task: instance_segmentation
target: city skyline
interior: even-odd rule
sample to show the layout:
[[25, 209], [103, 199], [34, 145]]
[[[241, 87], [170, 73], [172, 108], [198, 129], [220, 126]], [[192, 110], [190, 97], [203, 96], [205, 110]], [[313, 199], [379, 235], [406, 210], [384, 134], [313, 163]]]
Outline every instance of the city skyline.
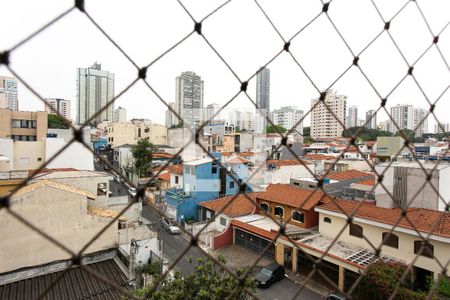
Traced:
[[[11, 66], [44, 97], [75, 99], [74, 72], [76, 68], [88, 65], [95, 61], [101, 61], [105, 68], [116, 74], [116, 93], [120, 92], [136, 77], [137, 71], [114, 47], [78, 15], [71, 15], [57, 26], [51, 28], [32, 40], [29, 46], [18, 49], [11, 58]], [[173, 79], [185, 70], [192, 70], [201, 75], [207, 85], [204, 104], [217, 103], [222, 106], [239, 91], [240, 84], [227, 68], [201, 38], [193, 35], [148, 69], [147, 80], [166, 103], [175, 101]], [[242, 80], [249, 78], [281, 48], [282, 44], [262, 15], [255, 13], [251, 22], [244, 21], [245, 11], [258, 9], [254, 3], [230, 3], [230, 9], [237, 11], [236, 22], [228, 29], [233, 33], [240, 27], [248, 28], [248, 34], [235, 36], [229, 41], [246, 45], [237, 50], [217, 38], [225, 33], [224, 29], [205, 21], [203, 29], [213, 44], [217, 48]], [[152, 42], [136, 45], [136, 38], [130, 39], [127, 28], [132, 25], [138, 38], [142, 29], [139, 18], [131, 18], [124, 28], [114, 21], [117, 13], [129, 19], [130, 12], [148, 14], [152, 5], [146, 3], [139, 9], [134, 6], [126, 9], [113, 3], [109, 5], [111, 12], [107, 15], [101, 15], [101, 2], [90, 4], [89, 9], [107, 31], [139, 65], [144, 65], [182, 38], [192, 27], [190, 21], [176, 5], [169, 3], [157, 7], [163, 11], [173, 11], [177, 18], [165, 21], [156, 12], [152, 12], [152, 18], [145, 18], [151, 24], [164, 24], [174, 22], [173, 29], [164, 35], [152, 34]], [[297, 58], [304, 56], [299, 61], [321, 90], [326, 89], [345, 67], [344, 61], [352, 61], [340, 45], [332, 55], [316, 43], [310, 43], [315, 35], [322, 34], [329, 43], [342, 44], [335, 35], [330, 37], [331, 27], [322, 16], [315, 24], [292, 41], [290, 50]], [[306, 113], [304, 125], [310, 124], [308, 112], [310, 100], [318, 97], [318, 93], [287, 54], [283, 53], [268, 65], [271, 70], [271, 94], [272, 110], [285, 106], [296, 106]], [[385, 32], [360, 59], [361, 66], [382, 96], [386, 96], [407, 70]], [[149, 118], [164, 125], [164, 111], [168, 108], [139, 81], [115, 102], [115, 106], [126, 107], [130, 116]], [[358, 105], [361, 112], [378, 108], [381, 101], [357, 69], [351, 68], [332, 88], [348, 96], [348, 105]], [[439, 54], [433, 48], [414, 69], [414, 74], [431, 101], [435, 100], [444, 90], [449, 81], [448, 71], [444, 69]], [[351, 26], [354, 16], [346, 12], [346, 3], [334, 3], [330, 13], [349, 17], [336, 20], [337, 26], [342, 28], [345, 38], [350, 36], [349, 45], [355, 51], [361, 50], [382, 25], [371, 7], [362, 3], [357, 6], [368, 13], [363, 23], [367, 25], [367, 35], [363, 35]], [[406, 10], [402, 15], [405, 21], [392, 22], [392, 32], [409, 61], [413, 61], [430, 42], [430, 37], [422, 25], [414, 21], [414, 26], [419, 26], [419, 34], [412, 39], [406, 34], [400, 36], [407, 28], [406, 24], [417, 16]], [[273, 4], [263, 3], [264, 8], [272, 12], [270, 16], [284, 36], [292, 36], [303, 24], [292, 22], [291, 10], [302, 14], [298, 19], [308, 19], [321, 5], [311, 5], [301, 10], [296, 2], [293, 6], [278, 7]], [[18, 22], [21, 18], [12, 19], [7, 15], [2, 21], [15, 27], [19, 33], [13, 36], [1, 28], [4, 43], [2, 49], [9, 47], [18, 41], [18, 36], [24, 36], [30, 33], [31, 25], [39, 25], [67, 5], [63, 2], [37, 16], [28, 16], [26, 12], [19, 12], [30, 19], [30, 25], [25, 26]], [[412, 79], [408, 76], [388, 98], [387, 107], [406, 102], [427, 109], [429, 105]], [[29, 62], [31, 48], [38, 50], [48, 44], [49, 40], [68, 34], [74, 39], [45, 52], [41, 60]], [[19, 82], [21, 110], [42, 110], [43, 104]], [[449, 121], [444, 119], [449, 113], [447, 103], [450, 96], [448, 89], [436, 106], [435, 112], [443, 124]], [[430, 26], [437, 33], [444, 25], [445, 15], [442, 11], [434, 11]], [[251, 102], [241, 93], [229, 107], [252, 107]], [[399, 8], [394, 4], [380, 4], [382, 14], [388, 19]], [[256, 77], [249, 81], [247, 92], [255, 102]], [[196, 6], [197, 18], [205, 16], [214, 6]], [[229, 18], [229, 8], [217, 15], [219, 21]], [[97, 46], [88, 51], [79, 50], [86, 42]], [[387, 116], [382, 110], [377, 116], [379, 121], [387, 120]], [[21, 2], [5, 4], [7, 9], [13, 9]], [[288, 16], [284, 20], [276, 17], [278, 11]], [[0, 74], [8, 76], [12, 75], [0, 66]], [[434, 128], [435, 120], [430, 117], [430, 128]], [[321, 64], [317, 59], [322, 56], [326, 58]], [[385, 72], [386, 66], [391, 68], [393, 72]], [[72, 100], [72, 113], [76, 110], [74, 104]], [[51, 66], [45, 62], [50, 60], [54, 62]], [[446, 38], [442, 36], [440, 42], [444, 43]], [[82, 36], [78, 35], [82, 31], [87, 33]], [[261, 47], [263, 40], [267, 47]], [[380, 64], [375, 63], [381, 56]], [[427, 9], [433, 9], [424, 4]]]

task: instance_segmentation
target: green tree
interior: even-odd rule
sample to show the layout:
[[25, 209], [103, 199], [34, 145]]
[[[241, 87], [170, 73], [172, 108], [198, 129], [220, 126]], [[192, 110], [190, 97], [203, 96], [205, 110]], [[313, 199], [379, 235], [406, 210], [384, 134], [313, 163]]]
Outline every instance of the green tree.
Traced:
[[68, 129], [69, 127], [69, 122], [64, 118], [58, 115], [54, 114], [48, 114], [48, 128], [57, 129]]
[[152, 155], [156, 148], [147, 138], [138, 140], [137, 144], [131, 147], [131, 152], [134, 159], [134, 166], [139, 175], [144, 177], [148, 176], [151, 165], [152, 159]]
[[[361, 280], [355, 289], [353, 295], [353, 299], [358, 299], [366, 300], [364, 299], [378, 300], [389, 299], [396, 287], [396, 285], [400, 280], [406, 269], [406, 265], [399, 263], [387, 262], [378, 261], [369, 266]], [[426, 299], [427, 294], [423, 292], [418, 292], [411, 290], [412, 286], [412, 278], [411, 280], [410, 272], [403, 282], [405, 282], [399, 288], [394, 299], [413, 299], [411, 300]]]
[[[194, 272], [186, 275], [176, 272], [173, 279], [164, 279], [156, 290], [148, 299], [168, 299], [179, 300], [184, 299], [189, 300], [200, 299], [204, 300], [215, 299], [227, 299], [236, 288], [238, 293], [235, 293], [233, 299], [251, 299], [256, 290], [256, 284], [252, 276], [247, 276], [243, 282], [241, 287], [239, 287], [239, 281], [209, 259], [205, 258], [199, 258]], [[142, 297], [152, 288], [150, 287], [135, 290], [135, 296]], [[223, 256], [219, 256], [218, 260], [221, 264], [225, 264], [226, 260]], [[244, 270], [241, 269], [236, 272], [237, 277], [244, 274]]]
[[271, 133], [284, 133], [288, 130], [287, 129], [280, 125], [276, 125], [272, 126], [273, 125], [268, 125], [266, 128], [266, 133], [270, 134]]
[[406, 138], [410, 141], [414, 141], [415, 137], [415, 132], [413, 130], [407, 129], [403, 129], [398, 131], [395, 133], [395, 136], [401, 136]]
[[306, 126], [308, 127], [304, 127], [303, 130], [303, 135], [306, 139], [306, 137], [310, 137], [310, 128], [311, 130], [310, 126]]
[[374, 141], [380, 136], [392, 136], [392, 133], [387, 131], [383, 131], [375, 129], [372, 129], [364, 127], [350, 127], [346, 129], [345, 129], [342, 134], [343, 137], [351, 137], [355, 136], [363, 141]]

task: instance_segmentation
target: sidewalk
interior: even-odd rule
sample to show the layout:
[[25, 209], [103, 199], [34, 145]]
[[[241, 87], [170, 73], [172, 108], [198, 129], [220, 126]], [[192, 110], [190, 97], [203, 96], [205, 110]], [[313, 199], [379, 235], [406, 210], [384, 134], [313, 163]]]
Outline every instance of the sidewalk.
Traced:
[[[306, 285], [304, 286], [307, 288], [325, 297], [329, 294], [332, 290], [325, 286], [310, 279]], [[285, 274], [286, 278], [290, 280], [300, 286], [301, 286], [305, 283], [306, 277], [298, 273], [295, 273], [290, 270], [285, 270]]]

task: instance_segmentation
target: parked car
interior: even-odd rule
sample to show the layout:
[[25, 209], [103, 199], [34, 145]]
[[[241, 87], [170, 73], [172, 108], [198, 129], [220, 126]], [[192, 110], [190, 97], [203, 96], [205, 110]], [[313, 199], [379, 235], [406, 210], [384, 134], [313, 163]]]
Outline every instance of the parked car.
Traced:
[[266, 288], [270, 286], [272, 284], [284, 278], [285, 271], [284, 267], [276, 263], [273, 263], [263, 268], [255, 275], [255, 279], [258, 285], [258, 287], [262, 288]]
[[107, 171], [109, 170], [109, 167], [105, 164], [103, 167], [104, 170]]
[[122, 184], [124, 180], [123, 179], [123, 178], [118, 175], [115, 175], [114, 177], [114, 181], [120, 184], [121, 182]]
[[332, 292], [330, 293], [329, 293], [326, 299], [327, 300], [344, 300], [346, 299], [345, 295], [342, 294], [338, 292]]
[[132, 187], [128, 190], [128, 194], [132, 197], [134, 198], [135, 196], [136, 198], [137, 192], [136, 188]]
[[180, 234], [181, 232], [180, 228], [178, 226], [175, 222], [176, 221], [163, 217], [161, 220], [162, 225], [169, 233], [174, 234]]

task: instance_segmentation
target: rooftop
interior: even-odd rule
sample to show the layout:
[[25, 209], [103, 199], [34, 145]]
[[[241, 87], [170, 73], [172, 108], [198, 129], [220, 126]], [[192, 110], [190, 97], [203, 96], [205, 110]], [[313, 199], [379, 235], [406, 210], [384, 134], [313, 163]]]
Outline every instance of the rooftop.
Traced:
[[[438, 161], [432, 161], [422, 162], [420, 163], [414, 160], [412, 161], [400, 161], [394, 162], [389, 166], [392, 167], [396, 167], [419, 168], [430, 169], [434, 169], [434, 168], [438, 170], [450, 167], [450, 164], [446, 163], [441, 163], [437, 164]], [[390, 165], [387, 163], [383, 163], [376, 165], [378, 166], [383, 167], [387, 167]]]
[[174, 157], [175, 156], [169, 153], [163, 152], [155, 152], [157, 153], [153, 153], [152, 156], [154, 158], [165, 158], [170, 159]]
[[241, 157], [237, 156], [231, 158], [226, 161], [227, 164], [244, 164], [249, 163], [251, 162]]
[[70, 178], [92, 177], [108, 177], [112, 176], [111, 174], [104, 172], [93, 171], [85, 170], [73, 170], [59, 171], [59, 169], [50, 169], [50, 171], [49, 172], [39, 173], [35, 175], [33, 179], [49, 179]]
[[336, 157], [330, 155], [318, 154], [308, 154], [303, 157], [303, 158], [313, 160], [336, 160]]
[[309, 210], [320, 203], [324, 203], [330, 201], [330, 198], [320, 191], [308, 190], [295, 187], [288, 184], [270, 184], [265, 191], [258, 194], [257, 197], [258, 200], [266, 200], [272, 202], [299, 208], [306, 210]]
[[[88, 209], [88, 214], [106, 218], [114, 218], [119, 215], [119, 212], [117, 212], [113, 210], [108, 209], [94, 206], [89, 206]], [[126, 221], [126, 218], [123, 216], [121, 216], [117, 219], [121, 221]]]
[[[228, 216], [233, 217], [241, 216], [250, 214], [254, 212], [255, 208], [256, 197], [257, 193], [253, 192], [251, 193], [247, 193], [247, 196], [240, 194], [236, 196], [234, 195], [229, 196], [209, 201], [199, 203], [199, 205], [211, 210], [215, 211], [216, 213], [221, 211], [231, 200], [232, 202], [232, 203], [226, 207], [226, 208], [222, 213]], [[232, 201], [235, 196], [236, 198]]]
[[326, 175], [326, 179], [327, 178], [334, 180], [341, 181], [359, 178], [365, 178], [363, 177], [373, 176], [373, 174], [353, 169], [348, 170], [339, 172], [331, 172]]
[[197, 160], [186, 162], [185, 161], [184, 165], [192, 166], [203, 165], [201, 164], [211, 163], [213, 160], [209, 157], [204, 157], [206, 158], [202, 158]]
[[90, 192], [75, 188], [61, 183], [48, 180], [40, 180], [35, 182], [34, 182], [21, 188], [15, 193], [13, 194], [12, 198], [18, 197], [31, 192], [37, 190], [46, 186], [50, 187], [64, 191], [81, 195], [86, 197], [90, 199], [94, 199], [97, 197], [91, 193]]
[[277, 167], [287, 166], [304, 165], [313, 164], [310, 162], [301, 160], [294, 159], [290, 160], [267, 160], [266, 163], [268, 165], [272, 164], [276, 166]]
[[152, 169], [153, 172], [159, 172], [161, 169], [163, 173], [165, 171], [167, 171], [169, 173], [175, 174], [178, 175], [183, 175], [183, 165], [179, 164], [175, 164], [177, 165], [159, 166]]
[[[3, 285], [0, 285], [0, 298], [4, 300], [23, 299], [37, 299], [52, 282], [56, 283], [48, 292], [44, 299], [56, 300], [63, 299], [94, 299], [117, 300], [123, 299], [121, 293], [116, 289], [110, 286], [83, 270], [83, 268], [88, 268], [114, 284], [126, 288], [128, 283], [127, 277], [112, 258], [108, 260], [71, 268], [64, 270], [22, 280]], [[67, 273], [58, 281], [56, 281], [65, 271]]]
[[[397, 227], [415, 230], [414, 228], [421, 232], [427, 233], [431, 233], [435, 235], [450, 238], [450, 212], [444, 212], [420, 208], [411, 208], [407, 210], [407, 219], [402, 216], [402, 210], [399, 208], [384, 208], [366, 204], [362, 204], [360, 208], [356, 212], [354, 216], [362, 219], [379, 222], [390, 225], [396, 225]], [[327, 203], [315, 208], [317, 212], [331, 211], [344, 215], [343, 216], [352, 214], [354, 211], [360, 204], [359, 202], [348, 201], [344, 200], [334, 200], [340, 206], [338, 207], [332, 202]], [[396, 222], [401, 218], [400, 223]]]
[[170, 173], [163, 173], [165, 174], [161, 174], [157, 177], [161, 180], [166, 182], [170, 182]]

